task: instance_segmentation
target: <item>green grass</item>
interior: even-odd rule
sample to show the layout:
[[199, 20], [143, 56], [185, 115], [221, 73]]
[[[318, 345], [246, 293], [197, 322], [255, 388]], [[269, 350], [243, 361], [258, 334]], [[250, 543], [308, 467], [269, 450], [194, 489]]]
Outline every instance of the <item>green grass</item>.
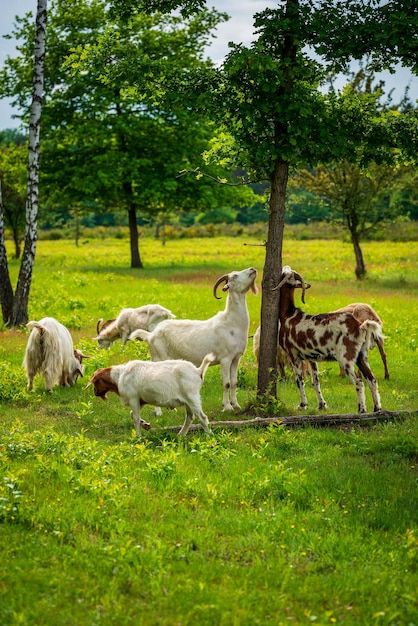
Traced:
[[[0, 623], [7, 625], [216, 625], [295, 624], [418, 625], [418, 445], [417, 358], [418, 244], [372, 242], [364, 245], [368, 277], [360, 283], [354, 279], [351, 247], [340, 242], [286, 241], [284, 261], [299, 271], [313, 286], [307, 293], [305, 309], [312, 313], [334, 309], [352, 301], [369, 301], [383, 318], [391, 380], [383, 381], [383, 369], [377, 349], [369, 357], [378, 379], [384, 409], [410, 411], [403, 419], [367, 427], [285, 429], [274, 425], [266, 429], [216, 430], [213, 438], [191, 433], [184, 442], [160, 427], [183, 423], [183, 408], [154, 419], [149, 408], [143, 411], [155, 428], [136, 440], [128, 411], [113, 393], [106, 404], [83, 387], [95, 368], [134, 358], [149, 358], [144, 343], [116, 344], [108, 351], [100, 351], [93, 340], [98, 317], [114, 317], [122, 307], [159, 302], [180, 317], [207, 318], [225, 306], [210, 294], [215, 278], [228, 271], [254, 265], [262, 273], [264, 248], [244, 246], [257, 240], [216, 238], [209, 240], [169, 241], [164, 247], [149, 238], [140, 243], [145, 270], [129, 270], [128, 243], [117, 239], [85, 242], [77, 250], [71, 242], [39, 242], [30, 305], [31, 320], [52, 314], [70, 328], [76, 345], [90, 355], [85, 378], [74, 387], [45, 394], [43, 380], [36, 379], [34, 392], [28, 394], [21, 365], [28, 334], [25, 330], [0, 331], [0, 537], [2, 552], [0, 567]], [[337, 365], [321, 365], [321, 383], [331, 413], [355, 412], [355, 390], [347, 380], [339, 378]], [[226, 419], [221, 412], [222, 391], [219, 367], [209, 368], [202, 390], [203, 406], [211, 421]], [[238, 397], [243, 409], [254, 401], [257, 374], [250, 340], [240, 368]], [[299, 399], [295, 383], [290, 379], [278, 385], [278, 415], [293, 415]], [[252, 333], [258, 325], [261, 296], [248, 295]], [[313, 413], [316, 407], [312, 388], [307, 390]], [[10, 262], [15, 276], [17, 264]]]

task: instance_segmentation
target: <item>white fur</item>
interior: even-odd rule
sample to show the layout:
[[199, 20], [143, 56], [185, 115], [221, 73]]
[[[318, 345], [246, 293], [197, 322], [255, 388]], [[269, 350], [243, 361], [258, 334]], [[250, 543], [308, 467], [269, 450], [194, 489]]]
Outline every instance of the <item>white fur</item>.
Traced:
[[99, 320], [97, 327], [98, 336], [94, 338], [98, 343], [100, 348], [109, 348], [117, 339], [121, 338], [123, 346], [127, 341], [130, 334], [137, 329], [143, 329], [152, 331], [160, 321], [176, 317], [171, 311], [158, 304], [151, 305], [146, 305], [136, 308], [128, 308], [122, 309], [117, 318], [106, 322], [101, 326], [102, 320]]
[[[120, 397], [122, 404], [131, 408], [131, 415], [134, 421], [137, 435], [141, 437], [141, 424], [140, 411], [142, 406], [146, 404], [162, 406], [172, 408], [186, 406], [186, 417], [179, 434], [186, 435], [193, 420], [193, 415], [197, 416], [207, 434], [211, 434], [207, 417], [203, 412], [201, 404], [200, 391], [206, 370], [214, 359], [214, 355], [207, 354], [198, 368], [188, 361], [176, 360], [169, 360], [161, 362], [153, 362], [134, 360], [127, 363], [97, 370], [87, 385], [95, 384], [95, 395], [105, 398], [106, 391], [115, 391]], [[118, 388], [112, 389], [112, 383]]]
[[148, 343], [152, 361], [163, 361], [169, 359], [185, 359], [198, 366], [206, 354], [213, 353], [214, 359], [211, 365], [220, 364], [221, 368], [223, 384], [223, 411], [230, 411], [240, 407], [237, 401], [237, 373], [239, 362], [247, 346], [249, 325], [249, 316], [246, 299], [247, 292], [250, 288], [256, 294], [255, 279], [258, 273], [253, 267], [237, 272], [233, 272], [218, 279], [213, 291], [216, 297], [216, 288], [222, 280], [226, 283], [222, 290], [228, 292], [226, 308], [207, 320], [167, 320], [160, 323], [152, 333], [142, 330], [137, 330], [130, 335], [130, 339], [138, 338]]
[[78, 376], [83, 376], [84, 370], [81, 361], [84, 356], [80, 351], [74, 351], [71, 335], [67, 328], [53, 318], [47, 317], [37, 321], [30, 321], [26, 326], [32, 330], [27, 343], [23, 364], [28, 379], [28, 390], [32, 390], [34, 377], [37, 373], [41, 373], [45, 379], [46, 392], [50, 392], [55, 385], [72, 386], [76, 383]]

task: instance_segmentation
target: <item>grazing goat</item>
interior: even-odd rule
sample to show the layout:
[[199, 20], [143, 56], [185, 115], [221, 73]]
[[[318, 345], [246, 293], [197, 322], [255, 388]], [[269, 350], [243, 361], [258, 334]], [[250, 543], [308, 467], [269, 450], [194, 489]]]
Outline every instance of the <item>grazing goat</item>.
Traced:
[[[279, 373], [281, 379], [286, 379], [286, 368], [293, 371], [292, 363], [288, 355], [278, 343], [277, 350], [277, 369]], [[260, 338], [261, 332], [261, 325], [256, 330], [253, 339], [253, 352], [257, 362], [257, 367], [259, 363]], [[304, 373], [304, 377], [310, 373], [310, 367], [308, 363], [304, 361], [303, 365]], [[279, 326], [280, 329], [280, 323]]]
[[356, 376], [354, 369], [355, 363], [366, 379], [373, 398], [374, 411], [382, 410], [377, 382], [368, 363], [367, 354], [371, 344], [382, 334], [380, 325], [372, 319], [361, 323], [350, 312], [333, 312], [310, 316], [294, 305], [294, 292], [296, 288], [302, 288], [302, 302], [304, 302], [305, 290], [311, 286], [304, 281], [300, 274], [292, 270], [290, 266], [284, 266], [279, 284], [275, 289], [280, 289], [280, 306], [279, 317], [280, 321], [279, 342], [291, 359], [300, 393], [300, 408], [307, 408], [307, 401], [304, 385], [302, 366], [303, 360], [307, 360], [311, 363], [312, 381], [317, 396], [319, 409], [326, 409], [326, 404], [320, 388], [317, 362], [337, 360], [356, 388], [359, 414], [366, 412], [364, 385], [362, 379]]
[[206, 354], [213, 353], [214, 359], [211, 365], [220, 364], [223, 383], [223, 411], [230, 411], [240, 407], [237, 401], [237, 373], [239, 362], [247, 346], [248, 339], [249, 317], [246, 299], [247, 293], [250, 289], [257, 294], [255, 283], [257, 272], [253, 267], [224, 275], [217, 280], [213, 288], [213, 294], [218, 300], [217, 289], [221, 283], [225, 283], [222, 290], [228, 293], [225, 309], [207, 320], [167, 320], [160, 323], [152, 333], [140, 329], [130, 335], [130, 339], [138, 338], [148, 343], [152, 361], [163, 361], [167, 359], [184, 359], [198, 365]]
[[[337, 312], [350, 312], [359, 322], [363, 322], [367, 320], [373, 320], [376, 322], [382, 327], [383, 325], [382, 321], [376, 312], [370, 305], [363, 303], [353, 303], [334, 311]], [[387, 381], [390, 376], [387, 363], [386, 353], [384, 347], [384, 340], [383, 335], [375, 337], [375, 341], [378, 347], [384, 367], [385, 374], [384, 377]], [[345, 373], [340, 367], [340, 375], [344, 377]], [[372, 342], [370, 349], [374, 349], [374, 345]]]
[[133, 330], [140, 329], [151, 331], [162, 321], [166, 319], [175, 318], [171, 311], [158, 304], [146, 305], [136, 308], [128, 308], [122, 309], [117, 318], [103, 322], [103, 319], [99, 319], [97, 326], [97, 336], [93, 339], [97, 341], [100, 348], [108, 348], [120, 337], [124, 346]]
[[199, 367], [195, 367], [191, 362], [179, 360], [168, 360], [160, 362], [155, 362], [134, 360], [125, 364], [113, 366], [96, 370], [87, 385], [86, 389], [93, 383], [95, 395], [106, 401], [108, 392], [114, 392], [119, 395], [123, 405], [131, 407], [131, 415], [134, 421], [137, 436], [141, 437], [141, 425], [145, 428], [149, 427], [149, 423], [141, 421], [140, 414], [142, 406], [149, 404], [173, 408], [185, 405], [186, 409], [186, 417], [179, 434], [186, 435], [193, 420], [193, 415], [197, 416], [207, 434], [212, 434], [207, 417], [202, 410], [200, 394], [201, 386], [207, 369], [214, 359], [214, 355], [208, 354], [204, 358]]
[[28, 340], [24, 357], [23, 366], [26, 372], [28, 383], [28, 390], [32, 390], [34, 377], [39, 371], [45, 379], [46, 392], [50, 392], [55, 385], [68, 386], [73, 386], [79, 376], [83, 377], [84, 371], [82, 360], [88, 357], [79, 350], [74, 350], [71, 335], [67, 328], [53, 318], [47, 317], [37, 321], [28, 322], [27, 327], [32, 329]]

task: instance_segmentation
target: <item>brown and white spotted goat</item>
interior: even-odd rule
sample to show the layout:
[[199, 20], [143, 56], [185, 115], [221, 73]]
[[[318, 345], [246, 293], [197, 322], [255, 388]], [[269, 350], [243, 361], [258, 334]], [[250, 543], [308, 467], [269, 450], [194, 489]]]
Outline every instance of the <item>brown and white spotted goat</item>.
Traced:
[[326, 404], [320, 388], [317, 361], [337, 361], [356, 388], [359, 413], [366, 413], [364, 386], [362, 379], [355, 374], [354, 365], [358, 366], [359, 370], [366, 380], [371, 392], [375, 411], [381, 410], [381, 405], [377, 381], [370, 368], [368, 361], [368, 351], [373, 342], [382, 336], [381, 326], [371, 319], [361, 323], [350, 312], [334, 312], [315, 315], [308, 315], [294, 305], [294, 293], [296, 288], [302, 288], [302, 302], [304, 302], [305, 290], [311, 286], [304, 281], [300, 274], [292, 270], [290, 266], [284, 266], [279, 285], [274, 289], [280, 289], [280, 322], [279, 343], [289, 356], [292, 362], [300, 395], [300, 408], [307, 408], [307, 399], [305, 391], [302, 365], [304, 360], [308, 360], [311, 365], [312, 382], [317, 396], [319, 409], [326, 409]]

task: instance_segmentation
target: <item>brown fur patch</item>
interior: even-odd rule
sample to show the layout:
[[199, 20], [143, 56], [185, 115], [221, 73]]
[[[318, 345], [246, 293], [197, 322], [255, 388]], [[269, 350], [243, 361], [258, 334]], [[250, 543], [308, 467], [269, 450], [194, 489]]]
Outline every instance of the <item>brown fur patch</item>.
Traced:
[[101, 368], [94, 373], [88, 384], [88, 386], [93, 383], [94, 387], [94, 392], [97, 397], [101, 397], [105, 401], [107, 398], [106, 394], [109, 392], [113, 392], [119, 395], [118, 388], [115, 382], [111, 378], [111, 373], [112, 367], [107, 368]]
[[330, 341], [333, 336], [333, 332], [329, 330], [326, 330], [322, 337], [321, 337], [319, 342], [321, 346], [325, 346]]

